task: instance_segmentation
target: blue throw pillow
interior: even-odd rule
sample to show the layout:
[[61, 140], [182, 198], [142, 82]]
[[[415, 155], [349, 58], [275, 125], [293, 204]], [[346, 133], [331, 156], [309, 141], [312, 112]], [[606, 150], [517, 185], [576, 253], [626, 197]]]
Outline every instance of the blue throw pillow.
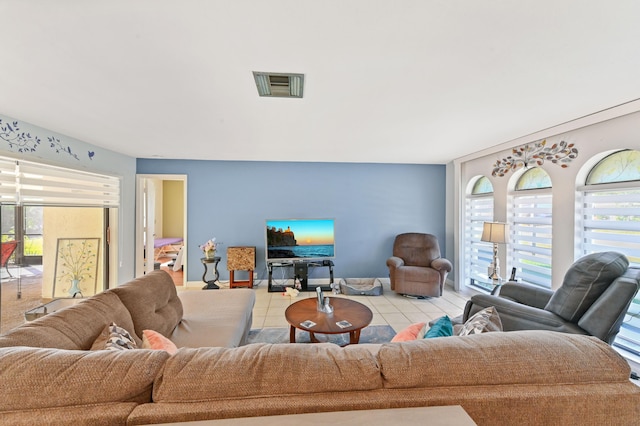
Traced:
[[450, 318], [445, 315], [437, 320], [429, 330], [425, 334], [424, 338], [431, 338], [451, 336], [453, 335], [453, 326]]

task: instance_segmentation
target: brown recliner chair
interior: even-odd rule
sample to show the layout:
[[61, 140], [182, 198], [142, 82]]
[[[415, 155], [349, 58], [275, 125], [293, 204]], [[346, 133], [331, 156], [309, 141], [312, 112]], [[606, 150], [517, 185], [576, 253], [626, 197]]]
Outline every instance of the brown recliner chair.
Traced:
[[448, 273], [453, 269], [450, 261], [441, 257], [438, 241], [435, 235], [419, 233], [405, 233], [396, 236], [393, 248], [393, 256], [386, 261], [389, 269], [391, 289], [397, 293], [411, 296], [434, 297], [440, 297], [443, 291], [443, 287]]

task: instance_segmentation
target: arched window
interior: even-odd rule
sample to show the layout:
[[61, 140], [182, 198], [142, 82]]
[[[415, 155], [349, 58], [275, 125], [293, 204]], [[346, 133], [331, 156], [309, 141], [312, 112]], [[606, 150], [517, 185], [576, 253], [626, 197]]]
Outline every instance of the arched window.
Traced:
[[610, 183], [625, 182], [634, 182], [640, 180], [640, 151], [630, 150], [623, 150], [610, 155], [601, 160], [591, 170], [586, 180], [586, 185], [594, 185]]
[[512, 201], [509, 219], [511, 226], [512, 241], [510, 253], [510, 264], [517, 269], [517, 275], [522, 281], [546, 288], [551, 288], [552, 222], [552, 202], [551, 181], [549, 175], [542, 169], [537, 167], [528, 170], [522, 174], [516, 183], [512, 196]]
[[491, 244], [480, 241], [484, 221], [490, 222], [493, 221], [493, 207], [494, 203], [493, 190], [493, 186], [487, 177], [481, 176], [474, 181], [470, 187], [471, 189], [466, 198], [465, 219], [465, 284], [490, 290], [493, 288], [487, 274], [488, 265], [492, 262], [493, 253]]
[[472, 195], [478, 195], [493, 194], [493, 186], [487, 177], [483, 176], [478, 178], [474, 184], [472, 191]]
[[543, 169], [535, 167], [527, 171], [520, 177], [516, 183], [515, 188], [516, 191], [535, 189], [551, 188], [551, 181], [547, 173]]
[[[581, 218], [582, 224], [582, 234], [580, 252], [584, 255], [595, 252], [612, 250], [625, 254], [633, 267], [640, 267], [640, 151], [630, 150], [622, 150], [609, 155], [600, 161], [590, 170], [583, 188], [581, 188], [582, 204]], [[626, 315], [620, 331], [613, 344], [640, 358], [640, 295], [636, 295]]]

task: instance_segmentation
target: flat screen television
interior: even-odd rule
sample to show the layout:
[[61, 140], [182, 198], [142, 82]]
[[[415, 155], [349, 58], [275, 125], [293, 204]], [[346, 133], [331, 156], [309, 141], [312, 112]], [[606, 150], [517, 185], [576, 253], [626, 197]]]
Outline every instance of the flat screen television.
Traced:
[[266, 262], [301, 261], [309, 261], [331, 259], [335, 257], [335, 219], [267, 219], [265, 228], [266, 246]]

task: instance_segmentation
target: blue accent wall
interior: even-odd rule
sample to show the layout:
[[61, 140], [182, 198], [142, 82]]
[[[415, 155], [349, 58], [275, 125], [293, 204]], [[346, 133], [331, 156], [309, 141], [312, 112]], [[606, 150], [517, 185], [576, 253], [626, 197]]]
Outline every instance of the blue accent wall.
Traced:
[[[137, 174], [187, 174], [187, 206], [188, 281], [201, 280], [203, 269], [199, 260], [202, 254], [198, 246], [213, 236], [221, 243], [220, 252], [222, 259], [219, 268], [221, 280], [229, 279], [226, 264], [226, 246], [256, 246], [258, 279], [266, 279], [265, 252], [265, 219], [336, 218], [336, 252], [334, 273], [337, 278], [359, 278], [388, 277], [386, 259], [390, 256], [395, 235], [404, 232], [427, 232], [437, 236], [444, 256], [445, 248], [445, 165], [416, 165], [340, 163], [260, 162], [137, 159]], [[310, 268], [310, 279], [328, 277], [328, 268]]]

